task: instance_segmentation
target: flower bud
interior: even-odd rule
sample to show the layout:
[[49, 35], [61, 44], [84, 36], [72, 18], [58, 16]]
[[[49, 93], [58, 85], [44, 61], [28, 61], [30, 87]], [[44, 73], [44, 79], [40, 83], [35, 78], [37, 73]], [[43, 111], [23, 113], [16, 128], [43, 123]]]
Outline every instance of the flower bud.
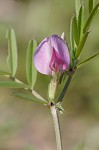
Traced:
[[60, 37], [56, 35], [51, 35], [53, 36], [44, 39], [39, 45], [36, 50], [34, 54], [34, 64], [37, 70], [41, 73], [47, 75], [51, 75], [52, 77], [53, 71], [56, 73], [62, 73], [67, 70], [70, 64], [70, 57], [69, 53], [68, 48], [64, 40]]

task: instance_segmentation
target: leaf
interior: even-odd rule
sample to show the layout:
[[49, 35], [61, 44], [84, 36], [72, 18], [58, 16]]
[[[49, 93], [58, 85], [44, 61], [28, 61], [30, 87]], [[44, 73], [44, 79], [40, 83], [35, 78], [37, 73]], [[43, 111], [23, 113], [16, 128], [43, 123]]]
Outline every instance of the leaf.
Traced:
[[88, 31], [89, 28], [93, 18], [98, 11], [99, 9], [99, 2], [91, 12], [85, 24], [83, 32], [86, 33], [84, 32]]
[[86, 63], [93, 60], [94, 59], [99, 56], [99, 53], [96, 54], [88, 58], [77, 65], [78, 69], [79, 68]]
[[37, 78], [37, 71], [35, 67], [34, 68], [33, 59], [33, 55], [35, 50], [37, 46], [37, 44], [35, 40], [31, 40], [29, 43], [27, 51], [26, 62], [26, 72], [28, 84], [32, 87], [31, 88], [32, 90], [34, 86]]
[[25, 99], [32, 101], [41, 103], [45, 104], [49, 103], [48, 102], [37, 98], [32, 95], [29, 95], [21, 93], [16, 92], [12, 92], [12, 95], [15, 96]]
[[78, 29], [77, 20], [75, 16], [73, 19], [73, 34], [74, 40], [73, 38], [74, 42], [74, 49], [75, 47], [75, 43], [77, 48], [78, 45], [79, 43], [79, 33]]
[[0, 87], [14, 88], [28, 88], [28, 85], [20, 83], [19, 83], [12, 81], [0, 81]]
[[13, 29], [11, 27], [7, 32], [6, 37], [8, 40], [8, 54], [7, 61], [10, 72], [13, 77], [15, 76], [17, 68], [17, 47], [15, 33]]
[[79, 45], [79, 37], [78, 33], [77, 24], [76, 16], [74, 16], [71, 18], [70, 31], [70, 42], [71, 52], [71, 56], [75, 58], [75, 48], [76, 50], [78, 43]]
[[75, 0], [75, 4], [76, 14], [76, 18], [78, 21], [79, 11], [81, 7], [81, 1], [79, 0]]
[[82, 37], [83, 33], [84, 19], [84, 6], [82, 5], [79, 11], [78, 20], [78, 25], [79, 37], [79, 41]]
[[0, 75], [10, 75], [10, 73], [2, 70], [0, 70]]
[[71, 51], [75, 50], [74, 49], [74, 43], [73, 38], [74, 40], [73, 29], [73, 19], [74, 17], [71, 18], [70, 29], [70, 43]]
[[71, 21], [70, 30], [70, 41], [71, 49], [74, 53], [75, 56], [75, 52], [79, 44], [80, 40], [81, 39], [83, 34], [83, 30], [84, 16], [84, 8], [85, 7], [81, 6], [78, 14], [78, 19], [77, 21], [76, 16], [72, 17]]
[[89, 0], [89, 14], [90, 14], [94, 7], [95, 0]]
[[76, 58], [78, 58], [80, 54], [81, 53], [84, 46], [89, 33], [90, 32], [86, 32], [83, 36], [80, 42], [76, 52]]

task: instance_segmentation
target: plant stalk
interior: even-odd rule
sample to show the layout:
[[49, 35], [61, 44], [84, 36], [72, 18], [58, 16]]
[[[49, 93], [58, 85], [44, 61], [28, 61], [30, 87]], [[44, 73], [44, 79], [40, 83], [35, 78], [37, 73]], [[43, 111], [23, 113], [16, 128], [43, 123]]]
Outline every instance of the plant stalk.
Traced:
[[50, 107], [51, 112], [53, 119], [54, 126], [55, 130], [56, 142], [57, 146], [57, 150], [63, 150], [62, 144], [62, 140], [60, 126], [58, 113], [58, 109], [56, 109], [54, 104], [53, 103]]
[[65, 95], [67, 91], [72, 79], [72, 75], [69, 75], [64, 87], [59, 97], [57, 102], [62, 102]]

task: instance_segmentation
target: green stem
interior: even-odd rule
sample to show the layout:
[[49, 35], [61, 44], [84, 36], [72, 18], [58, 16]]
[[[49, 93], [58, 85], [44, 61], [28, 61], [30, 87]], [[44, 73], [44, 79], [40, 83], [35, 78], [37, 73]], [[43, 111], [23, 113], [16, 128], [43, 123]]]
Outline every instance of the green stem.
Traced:
[[53, 119], [54, 126], [55, 130], [56, 142], [57, 146], [57, 150], [63, 150], [62, 143], [61, 133], [60, 126], [58, 113], [58, 109], [56, 109], [54, 104], [53, 103], [50, 107], [51, 112]]
[[69, 86], [71, 82], [72, 78], [73, 75], [69, 75], [65, 85], [58, 99], [58, 102], [62, 102], [65, 95]]

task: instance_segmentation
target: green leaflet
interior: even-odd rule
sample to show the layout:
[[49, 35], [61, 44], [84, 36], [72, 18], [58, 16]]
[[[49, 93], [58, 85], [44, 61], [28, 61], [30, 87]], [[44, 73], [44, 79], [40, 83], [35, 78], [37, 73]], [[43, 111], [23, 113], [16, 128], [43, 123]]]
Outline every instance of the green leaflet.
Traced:
[[88, 58], [77, 65], [78, 69], [79, 68], [86, 63], [95, 59], [95, 58], [99, 56], [99, 53], [96, 54]]
[[84, 6], [82, 5], [79, 11], [78, 20], [78, 27], [79, 37], [79, 41], [80, 41], [83, 35], [83, 31], [84, 23]]
[[74, 43], [73, 38], [74, 40], [73, 27], [73, 21], [74, 17], [71, 18], [70, 29], [70, 47], [72, 52], [74, 49]]
[[28, 88], [28, 85], [22, 83], [18, 83], [13, 81], [0, 81], [0, 87], [14, 88]]
[[90, 14], [94, 7], [95, 0], [89, 0], [89, 14]]
[[8, 41], [8, 53], [7, 62], [9, 69], [10, 72], [13, 77], [15, 76], [17, 68], [17, 47], [15, 33], [13, 29], [11, 27], [7, 32], [6, 37]]
[[99, 3], [98, 3], [91, 12], [85, 24], [83, 32], [86, 33], [84, 32], [88, 31], [89, 28], [93, 18], [98, 11], [99, 9]]
[[41, 103], [45, 104], [49, 103], [47, 101], [39, 99], [32, 95], [29, 95], [21, 93], [16, 92], [12, 92], [12, 95], [15, 96], [25, 99], [32, 101]]
[[75, 53], [77, 46], [79, 43], [79, 36], [77, 27], [77, 23], [76, 16], [75, 16], [71, 18], [70, 31], [70, 43], [71, 55], [74, 60], [75, 58]]
[[34, 68], [33, 59], [33, 55], [35, 50], [37, 46], [37, 44], [35, 40], [31, 40], [29, 43], [27, 51], [26, 60], [26, 72], [28, 84], [29, 84], [32, 90], [34, 86], [37, 78], [37, 71], [35, 67]]
[[78, 21], [79, 11], [81, 7], [81, 1], [79, 0], [75, 0], [75, 4], [76, 14], [76, 18]]
[[76, 16], [72, 17], [71, 21], [70, 30], [70, 38], [71, 52], [71, 57], [72, 55], [74, 60], [76, 58], [76, 54], [78, 49], [80, 49], [82, 48], [78, 46], [81, 46], [82, 40], [81, 42], [83, 35], [83, 31], [84, 17], [84, 6], [83, 5], [79, 8], [78, 15], [78, 19]]
[[76, 53], [76, 58], [78, 58], [81, 53], [85, 43], [88, 36], [89, 32], [86, 32], [83, 36], [78, 46]]

